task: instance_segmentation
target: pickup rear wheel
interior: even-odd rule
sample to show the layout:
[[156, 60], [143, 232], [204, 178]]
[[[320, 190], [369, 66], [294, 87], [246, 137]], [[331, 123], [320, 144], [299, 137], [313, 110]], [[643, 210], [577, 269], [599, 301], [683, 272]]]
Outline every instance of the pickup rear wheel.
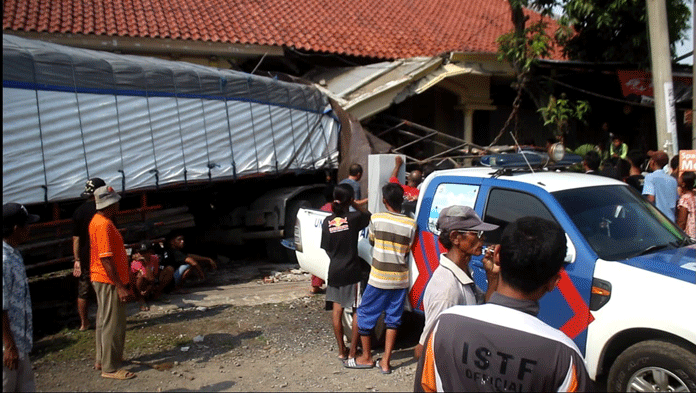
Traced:
[[657, 340], [651, 340], [634, 344], [619, 355], [610, 370], [607, 383], [608, 391], [634, 392], [675, 391], [696, 391], [696, 354], [680, 346], [670, 342]]

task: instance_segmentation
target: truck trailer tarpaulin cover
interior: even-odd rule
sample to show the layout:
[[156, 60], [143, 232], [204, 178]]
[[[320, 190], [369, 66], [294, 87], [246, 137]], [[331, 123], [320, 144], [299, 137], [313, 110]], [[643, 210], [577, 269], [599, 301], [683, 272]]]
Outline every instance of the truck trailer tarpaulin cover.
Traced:
[[189, 182], [241, 178], [263, 173], [285, 172], [337, 166], [340, 123], [332, 111], [328, 98], [311, 85], [290, 83], [230, 70], [224, 70], [187, 63], [74, 48], [3, 34], [3, 202], [15, 201], [27, 204], [74, 199], [83, 191], [84, 183], [89, 177], [100, 177], [116, 188], [130, 190]]

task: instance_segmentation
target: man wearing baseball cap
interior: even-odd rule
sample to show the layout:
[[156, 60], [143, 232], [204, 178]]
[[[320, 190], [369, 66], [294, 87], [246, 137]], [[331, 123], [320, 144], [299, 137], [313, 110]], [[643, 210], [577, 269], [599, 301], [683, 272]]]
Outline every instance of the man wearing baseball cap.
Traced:
[[485, 294], [475, 285], [469, 265], [472, 256], [481, 255], [484, 238], [484, 232], [498, 229], [497, 225], [484, 223], [473, 209], [467, 206], [453, 205], [441, 210], [437, 223], [440, 244], [449, 251], [440, 255], [439, 265], [435, 270], [426, 287], [423, 297], [423, 305], [425, 316], [425, 324], [419, 343], [413, 351], [416, 358], [420, 357], [428, 334], [435, 320], [443, 310], [456, 305], [480, 304], [492, 294], [497, 286], [499, 269], [493, 264], [492, 253], [487, 253], [483, 260], [488, 280], [488, 287]]
[[648, 166], [649, 174], [645, 176], [642, 194], [646, 196], [647, 200], [654, 204], [657, 208], [671, 220], [675, 221], [676, 204], [678, 200], [677, 183], [675, 178], [664, 172], [662, 168], [668, 164], [669, 158], [665, 151], [652, 151], [648, 152], [650, 159]]
[[36, 391], [33, 373], [29, 355], [33, 345], [33, 330], [32, 307], [27, 278], [23, 258], [17, 250], [17, 246], [27, 240], [29, 231], [28, 225], [38, 221], [40, 217], [29, 213], [23, 205], [15, 203], [5, 203], [3, 207], [3, 305], [2, 319], [3, 339], [3, 391], [9, 392], [20, 391]]
[[107, 185], [97, 188], [94, 192], [95, 204], [97, 211], [89, 225], [90, 249], [90, 277], [96, 293], [98, 306], [96, 324], [96, 359], [95, 368], [102, 371], [101, 377], [124, 380], [133, 378], [137, 374], [120, 368], [122, 362], [125, 342], [126, 320], [126, 313], [125, 304], [133, 297], [128, 287], [129, 281], [129, 264], [122, 237], [111, 219], [119, 210], [120, 195], [111, 187]]
[[88, 228], [90, 223], [96, 212], [96, 207], [94, 199], [94, 191], [98, 188], [106, 185], [103, 179], [94, 177], [88, 180], [85, 185], [85, 189], [80, 196], [87, 199], [74, 213], [72, 218], [74, 222], [73, 231], [73, 248], [74, 262], [73, 275], [78, 278], [78, 290], [77, 303], [78, 313], [81, 323], [79, 330], [82, 331], [89, 329], [90, 325], [88, 317], [88, 301], [90, 294], [94, 291], [91, 284], [89, 267], [90, 261], [90, 249]]

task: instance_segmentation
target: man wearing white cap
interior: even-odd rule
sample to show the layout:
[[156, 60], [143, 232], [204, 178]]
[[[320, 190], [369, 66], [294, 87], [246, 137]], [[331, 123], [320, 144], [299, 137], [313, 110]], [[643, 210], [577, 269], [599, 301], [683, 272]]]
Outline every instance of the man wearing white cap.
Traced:
[[[441, 210], [437, 223], [437, 228], [440, 232], [439, 241], [448, 251], [440, 256], [439, 265], [435, 270], [426, 287], [423, 297], [423, 305], [425, 316], [425, 325], [419, 343], [414, 350], [415, 357], [420, 358], [426, 338], [434, 322], [441, 312], [454, 305], [481, 304], [484, 300], [484, 294], [474, 283], [469, 263], [473, 255], [481, 255], [485, 231], [493, 231], [499, 227], [496, 225], [484, 223], [471, 207], [454, 205]], [[493, 264], [492, 252], [488, 252], [482, 261], [488, 277], [488, 286], [485, 296], [485, 300], [489, 298], [497, 286], [499, 268]]]
[[101, 186], [94, 191], [95, 202], [97, 211], [89, 225], [90, 249], [90, 275], [96, 293], [98, 306], [96, 324], [96, 357], [95, 368], [102, 371], [101, 377], [124, 380], [136, 377], [135, 373], [119, 368], [122, 362], [125, 341], [126, 319], [125, 305], [133, 296], [128, 288], [129, 280], [129, 264], [122, 237], [111, 219], [119, 210], [120, 195], [110, 186]]
[[17, 250], [17, 246], [26, 240], [29, 232], [28, 225], [39, 220], [39, 216], [30, 214], [23, 205], [16, 203], [5, 203], [3, 207], [3, 305], [2, 319], [3, 339], [3, 391], [7, 392], [22, 391], [35, 391], [34, 375], [29, 357], [33, 342], [33, 330], [32, 307], [28, 284], [23, 258]]

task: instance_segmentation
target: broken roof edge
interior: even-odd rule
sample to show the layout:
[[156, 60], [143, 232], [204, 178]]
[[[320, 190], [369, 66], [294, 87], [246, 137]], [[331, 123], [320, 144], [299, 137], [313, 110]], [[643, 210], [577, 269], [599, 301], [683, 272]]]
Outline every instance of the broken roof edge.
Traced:
[[419, 57], [376, 63], [364, 66], [348, 67], [338, 70], [334, 69], [308, 76], [322, 92], [328, 95], [346, 110], [360, 120], [364, 119], [403, 101], [407, 98], [422, 93], [448, 78], [465, 74], [495, 76], [514, 76], [513, 70], [509, 64], [499, 61], [495, 53], [449, 52], [434, 57]]
[[340, 70], [332, 70], [305, 76], [315, 82], [315, 86], [337, 102], [340, 106], [360, 120], [377, 113], [389, 107], [397, 95], [410, 85], [425, 77], [440, 67], [445, 60], [444, 56], [418, 57], [378, 63], [355, 67], [347, 67]]

